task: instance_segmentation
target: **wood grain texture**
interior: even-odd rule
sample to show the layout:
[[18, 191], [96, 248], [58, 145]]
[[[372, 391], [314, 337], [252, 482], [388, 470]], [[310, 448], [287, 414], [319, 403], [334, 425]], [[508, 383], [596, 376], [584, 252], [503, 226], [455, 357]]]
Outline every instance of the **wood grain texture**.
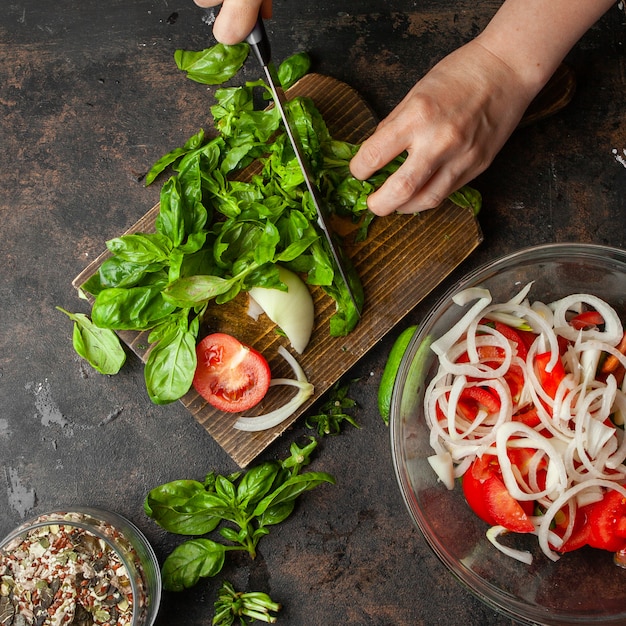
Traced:
[[[329, 336], [329, 320], [335, 309], [334, 301], [319, 288], [312, 288], [316, 317], [312, 339], [303, 355], [297, 357], [316, 393], [295, 413], [279, 426], [257, 433], [242, 432], [233, 428], [237, 415], [224, 414], [212, 408], [193, 389], [180, 400], [192, 415], [228, 453], [239, 466], [245, 467], [292, 424], [371, 348], [476, 248], [482, 240], [481, 231], [472, 212], [447, 201], [437, 209], [412, 216], [398, 215], [375, 219], [366, 242], [355, 243], [349, 234], [344, 236], [344, 248], [362, 280], [365, 294], [365, 304], [361, 321], [350, 336], [335, 338]], [[312, 99], [323, 116], [333, 136], [354, 143], [361, 143], [375, 128], [376, 120], [367, 103], [349, 86], [330, 77], [310, 73], [289, 90], [288, 97], [307, 96]], [[279, 345], [289, 345], [265, 315], [256, 322], [247, 316], [247, 294], [241, 294], [229, 304], [210, 307], [205, 318], [206, 329], [229, 333], [266, 355], [274, 377], [294, 377], [289, 367], [277, 352]], [[295, 392], [280, 387], [270, 389], [265, 399], [250, 415], [264, 413], [280, 406]], [[119, 336], [140, 358], [145, 359], [148, 346], [147, 334], [124, 331]], [[151, 232], [159, 209], [157, 204], [128, 232]], [[72, 282], [77, 288], [96, 272], [108, 253], [103, 253]], [[349, 231], [351, 226], [344, 224], [343, 231]]]

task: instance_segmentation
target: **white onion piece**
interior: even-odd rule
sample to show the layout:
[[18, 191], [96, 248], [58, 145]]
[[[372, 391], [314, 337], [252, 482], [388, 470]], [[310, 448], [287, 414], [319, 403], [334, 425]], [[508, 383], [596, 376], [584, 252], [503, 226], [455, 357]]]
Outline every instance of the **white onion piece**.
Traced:
[[[596, 296], [589, 294], [573, 294], [553, 303], [551, 307], [554, 312], [554, 324], [556, 332], [571, 341], [575, 341], [579, 335], [586, 339], [598, 339], [612, 345], [617, 345], [623, 337], [623, 328], [620, 318], [612, 307]], [[580, 304], [589, 305], [601, 314], [605, 322], [604, 332], [596, 329], [578, 330], [569, 325], [566, 316], [567, 312]]]
[[453, 490], [455, 478], [453, 461], [451, 455], [445, 451], [444, 453], [430, 456], [427, 459], [429, 463], [439, 478], [441, 480], [448, 490]]
[[491, 294], [487, 289], [472, 288], [463, 291], [457, 294], [453, 297], [453, 301], [457, 304], [461, 306], [473, 300], [478, 300], [450, 330], [440, 338], [431, 344], [431, 349], [438, 355], [445, 354], [453, 344], [460, 339], [465, 332], [469, 324], [491, 301]]
[[307, 380], [304, 372], [298, 362], [283, 346], [279, 346], [278, 351], [291, 366], [297, 379], [272, 379], [269, 385], [287, 385], [294, 386], [298, 388], [296, 395], [288, 402], [284, 405], [266, 414], [254, 417], [248, 417], [242, 416], [234, 423], [234, 428], [240, 430], [250, 432], [256, 432], [269, 429], [276, 426], [292, 415], [299, 407], [311, 397], [314, 391], [313, 385]]
[[[264, 311], [270, 320], [280, 327], [287, 337], [295, 351], [301, 355], [309, 342], [314, 324], [314, 306], [311, 294], [305, 283], [294, 273], [281, 266], [278, 266], [280, 280], [287, 286], [287, 291], [271, 288], [253, 287], [248, 292], [251, 300]], [[257, 320], [255, 305], [250, 305], [249, 314]]]
[[532, 554], [527, 551], [523, 551], [511, 548], [498, 542], [499, 535], [506, 534], [510, 531], [502, 526], [492, 526], [487, 530], [486, 535], [487, 539], [500, 551], [506, 555], [528, 565], [532, 564], [533, 558]]
[[507, 302], [510, 304], [522, 304], [526, 299], [535, 281], [530, 281], [514, 296]]

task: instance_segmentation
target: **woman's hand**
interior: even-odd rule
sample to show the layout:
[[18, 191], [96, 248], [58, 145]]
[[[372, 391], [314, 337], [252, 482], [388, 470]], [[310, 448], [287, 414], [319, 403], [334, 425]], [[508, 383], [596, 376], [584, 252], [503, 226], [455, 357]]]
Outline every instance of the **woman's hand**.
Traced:
[[260, 11], [263, 18], [271, 18], [272, 7], [271, 0], [193, 0], [197, 5], [205, 8], [217, 6], [223, 4], [213, 26], [213, 32], [216, 39], [222, 43], [231, 45], [241, 42], [249, 35], [253, 28]]
[[517, 75], [501, 60], [481, 45], [480, 38], [471, 42], [444, 58], [417, 83], [387, 118], [382, 121], [373, 135], [365, 141], [351, 163], [351, 171], [356, 178], [365, 179], [404, 151], [408, 153], [406, 161], [368, 200], [369, 209], [380, 216], [394, 212], [411, 213], [436, 207], [451, 193], [470, 181], [487, 168], [515, 128], [535, 93], [523, 85]]

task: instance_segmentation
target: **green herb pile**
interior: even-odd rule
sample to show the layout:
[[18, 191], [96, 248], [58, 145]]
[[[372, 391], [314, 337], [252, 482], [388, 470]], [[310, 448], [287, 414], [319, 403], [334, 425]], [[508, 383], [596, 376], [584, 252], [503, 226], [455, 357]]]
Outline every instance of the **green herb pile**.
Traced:
[[[158, 160], [147, 174], [146, 185], [171, 166], [174, 173], [162, 186], [155, 232], [123, 235], [106, 242], [111, 255], [81, 288], [94, 298], [91, 319], [68, 313], [74, 324], [74, 347], [99, 371], [113, 375], [125, 361], [114, 330], [148, 331], [150, 348], [145, 368], [146, 389], [153, 403], [164, 404], [180, 399], [191, 387], [196, 364], [196, 346], [202, 320], [209, 303], [222, 304], [254, 286], [287, 289], [279, 278], [277, 264], [282, 264], [305, 277], [308, 284], [320, 286], [337, 304], [328, 329], [332, 336], [346, 335], [356, 326], [359, 316], [342, 280], [337, 275], [327, 243], [316, 227], [317, 217], [296, 159], [275, 108], [255, 109], [254, 96], [259, 89], [268, 100], [272, 94], [262, 79], [242, 86], [217, 88], [211, 112], [217, 135], [209, 138], [202, 129], [183, 145]], [[366, 199], [403, 161], [402, 155], [367, 181], [359, 181], [349, 173], [349, 163], [359, 146], [334, 139], [311, 99], [297, 97], [287, 104], [328, 210], [359, 222], [358, 238], [364, 239], [373, 216], [367, 209]], [[192, 81], [218, 85], [236, 75], [248, 55], [249, 46], [244, 43], [233, 46], [218, 45], [200, 52], [176, 51], [175, 61]], [[279, 65], [279, 77], [286, 88], [309, 70], [309, 57], [301, 52]], [[450, 198], [460, 204], [478, 206], [481, 197], [466, 187]], [[349, 278], [359, 309], [364, 301], [360, 279], [352, 268]]]

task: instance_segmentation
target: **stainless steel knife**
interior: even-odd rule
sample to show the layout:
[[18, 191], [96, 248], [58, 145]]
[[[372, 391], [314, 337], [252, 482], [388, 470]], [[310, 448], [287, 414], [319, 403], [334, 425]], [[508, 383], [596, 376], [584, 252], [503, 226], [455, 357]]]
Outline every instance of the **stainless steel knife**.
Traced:
[[280, 84], [275, 67], [271, 60], [271, 48], [262, 19], [259, 17], [253, 29], [246, 39], [265, 73], [268, 85], [272, 92], [275, 104], [282, 118], [288, 137], [293, 148], [299, 165], [302, 171], [305, 183], [317, 213], [317, 222], [325, 237], [341, 277], [345, 285], [358, 316], [360, 317], [360, 309], [349, 281], [347, 268], [341, 252], [333, 240], [332, 232], [328, 224], [327, 215], [323, 207], [323, 202], [313, 178], [307, 157], [302, 147], [297, 131], [289, 117], [285, 106], [287, 101], [285, 94]]

